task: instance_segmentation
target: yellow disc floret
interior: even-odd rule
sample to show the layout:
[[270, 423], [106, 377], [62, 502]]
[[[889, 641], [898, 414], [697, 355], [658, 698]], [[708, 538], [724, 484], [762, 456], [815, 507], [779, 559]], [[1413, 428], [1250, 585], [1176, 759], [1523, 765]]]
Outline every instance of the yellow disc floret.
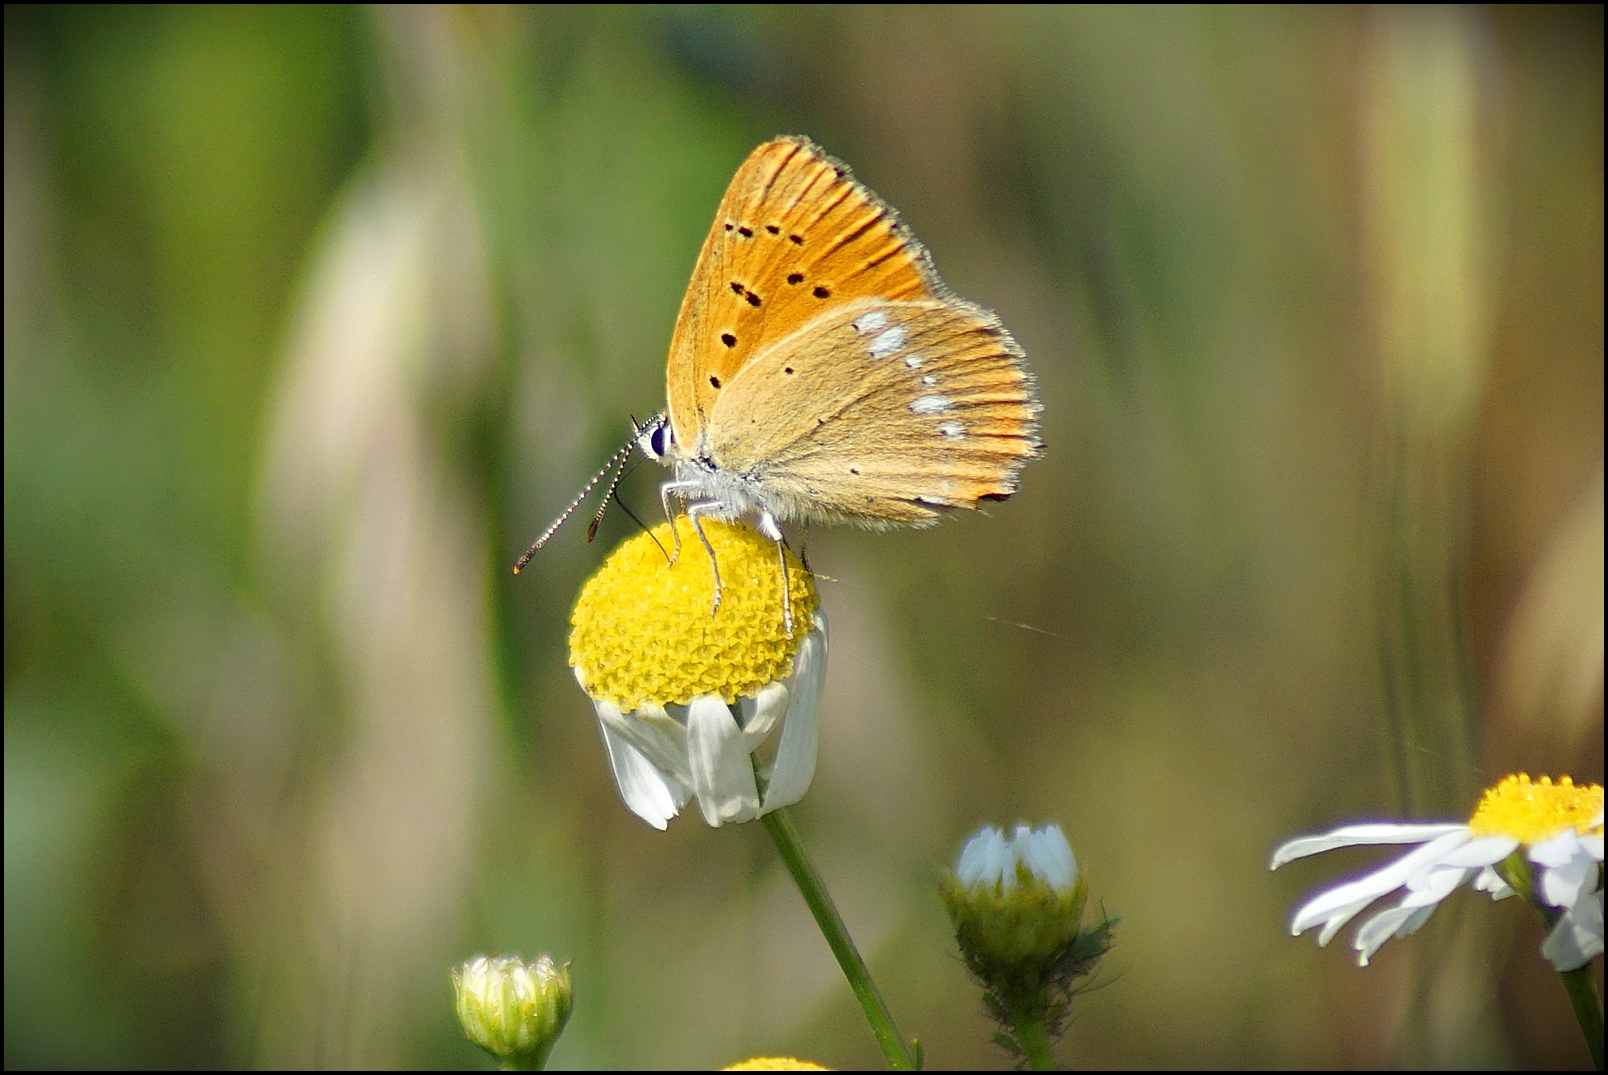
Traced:
[[791, 673], [793, 658], [819, 604], [811, 575], [789, 550], [786, 557], [794, 631], [790, 638], [784, 623], [782, 577], [775, 544], [745, 524], [705, 520], [702, 525], [714, 549], [722, 585], [721, 606], [712, 616], [715, 580], [708, 554], [685, 516], [679, 518], [681, 553], [673, 567], [666, 562], [674, 541], [667, 522], [622, 544], [583, 587], [571, 616], [570, 661], [587, 693], [629, 712], [644, 704], [686, 704], [699, 695], [719, 695], [729, 703]]
[[730, 1065], [722, 1070], [729, 1071], [822, 1071], [831, 1070], [815, 1063], [790, 1057], [755, 1057]]
[[1506, 777], [1497, 785], [1486, 790], [1469, 824], [1470, 829], [1481, 835], [1498, 835], [1516, 839], [1528, 845], [1552, 838], [1571, 828], [1584, 835], [1594, 822], [1600, 830], [1604, 788], [1600, 785], [1576, 786], [1570, 777], [1564, 775], [1556, 785], [1545, 775], [1534, 783], [1523, 773]]

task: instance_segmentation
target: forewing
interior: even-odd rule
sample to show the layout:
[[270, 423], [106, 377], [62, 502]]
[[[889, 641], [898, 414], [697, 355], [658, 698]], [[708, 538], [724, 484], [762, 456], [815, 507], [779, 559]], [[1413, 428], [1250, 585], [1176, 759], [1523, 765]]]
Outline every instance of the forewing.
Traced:
[[847, 167], [801, 136], [787, 136], [762, 144], [744, 162], [729, 185], [700, 254], [678, 316], [667, 365], [668, 405], [676, 439], [683, 451], [693, 451], [717, 398], [752, 358], [829, 309], [864, 298], [919, 299], [946, 295], [925, 251], [889, 206], [855, 180]]
[[744, 480], [762, 503], [780, 518], [849, 521], [874, 526], [934, 522], [940, 508], [974, 508], [984, 499], [1002, 499], [1014, 492], [1020, 467], [1039, 453], [1036, 420], [1040, 407], [1021, 350], [992, 313], [958, 299], [892, 302], [870, 299], [825, 312], [790, 336], [756, 355], [736, 376], [711, 411], [707, 440], [710, 462]]

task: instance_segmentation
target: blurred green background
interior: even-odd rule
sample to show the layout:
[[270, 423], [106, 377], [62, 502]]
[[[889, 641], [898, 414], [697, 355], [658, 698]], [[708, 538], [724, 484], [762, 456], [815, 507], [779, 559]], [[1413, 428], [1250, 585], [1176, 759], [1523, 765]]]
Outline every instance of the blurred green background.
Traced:
[[[1361, 850], [1266, 871], [1280, 840], [1364, 817], [1466, 817], [1479, 788], [1512, 770], [1603, 778], [1603, 30], [1601, 9], [854, 9], [6, 8], [5, 19], [5, 1057], [7, 1066], [485, 1066], [452, 1021], [448, 966], [479, 951], [574, 959], [577, 1009], [554, 1066], [715, 1067], [755, 1053], [793, 1053], [839, 1067], [878, 1063], [874, 1041], [759, 825], [708, 829], [693, 810], [658, 834], [618, 801], [589, 705], [564, 667], [568, 607], [586, 573], [634, 527], [617, 511], [591, 547], [574, 524], [516, 580], [511, 560], [663, 397], [664, 356], [683, 286], [726, 180], [751, 147], [780, 131], [810, 134], [904, 214], [955, 291], [999, 311], [1038, 374], [1048, 449], [1011, 502], [922, 533], [809, 532], [834, 637], [818, 777], [797, 818], [903, 1029], [923, 1040], [930, 1067], [1004, 1066], [933, 889], [938, 871], [979, 823], [1059, 820], [1120, 932], [1097, 989], [1081, 998], [1059, 1057], [1069, 1066], [1580, 1066], [1587, 1058], [1527, 910], [1464, 892], [1366, 970], [1285, 930], [1300, 897], [1383, 856]], [[656, 467], [623, 494], [651, 517]]]

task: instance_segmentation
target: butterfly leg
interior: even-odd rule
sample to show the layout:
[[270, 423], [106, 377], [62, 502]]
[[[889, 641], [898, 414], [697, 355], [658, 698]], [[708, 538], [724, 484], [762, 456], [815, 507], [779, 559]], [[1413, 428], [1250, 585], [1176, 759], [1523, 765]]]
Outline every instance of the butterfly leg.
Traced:
[[[674, 524], [674, 516], [671, 509], [671, 497], [680, 497], [685, 507], [688, 493], [699, 493], [704, 488], [700, 483], [692, 481], [667, 481], [660, 485], [661, 501], [666, 519], [671, 523], [673, 542], [673, 549], [668, 566], [672, 566], [678, 561], [681, 545], [679, 530]], [[691, 508], [687, 507], [687, 515], [692, 516]], [[718, 606], [718, 586], [717, 588], [717, 608]], [[701, 528], [699, 533], [702, 538]]]
[[793, 620], [791, 606], [788, 574], [784, 542], [777, 540], [776, 545], [778, 553], [781, 576], [783, 604], [784, 631], [790, 640], [793, 636]]
[[718, 612], [722, 599], [722, 584], [715, 552], [702, 527], [701, 518], [704, 514], [718, 513], [725, 510], [725, 505], [718, 501], [699, 501], [687, 505], [686, 513], [702, 543], [708, 552], [714, 577], [714, 598], [711, 612], [712, 616]]
[[768, 511], [762, 511], [758, 518], [758, 530], [776, 544], [781, 575], [784, 628], [787, 637], [793, 638], [793, 622], [785, 547], [785, 538], [774, 516]]

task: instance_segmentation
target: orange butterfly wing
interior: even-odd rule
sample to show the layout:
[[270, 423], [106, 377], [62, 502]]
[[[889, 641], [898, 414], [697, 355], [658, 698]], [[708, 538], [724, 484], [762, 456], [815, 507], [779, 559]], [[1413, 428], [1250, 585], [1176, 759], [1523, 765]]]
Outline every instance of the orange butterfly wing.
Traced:
[[740, 474], [763, 490], [762, 503], [780, 519], [854, 523], [873, 528], [936, 523], [941, 508], [976, 508], [980, 501], [1011, 496], [1021, 467], [1040, 452], [1035, 430], [1039, 405], [1020, 349], [994, 314], [961, 300], [890, 301], [866, 298], [836, 307], [811, 321], [802, 331], [767, 347], [742, 369], [711, 412], [707, 456], [715, 466]]
[[728, 187], [698, 259], [677, 320], [667, 363], [667, 403], [676, 441], [682, 453], [694, 453], [719, 393], [762, 347], [786, 337], [831, 306], [861, 298], [899, 299], [948, 298], [925, 250], [891, 208], [854, 179], [848, 168], [802, 136], [784, 136], [758, 146], [742, 164]]

